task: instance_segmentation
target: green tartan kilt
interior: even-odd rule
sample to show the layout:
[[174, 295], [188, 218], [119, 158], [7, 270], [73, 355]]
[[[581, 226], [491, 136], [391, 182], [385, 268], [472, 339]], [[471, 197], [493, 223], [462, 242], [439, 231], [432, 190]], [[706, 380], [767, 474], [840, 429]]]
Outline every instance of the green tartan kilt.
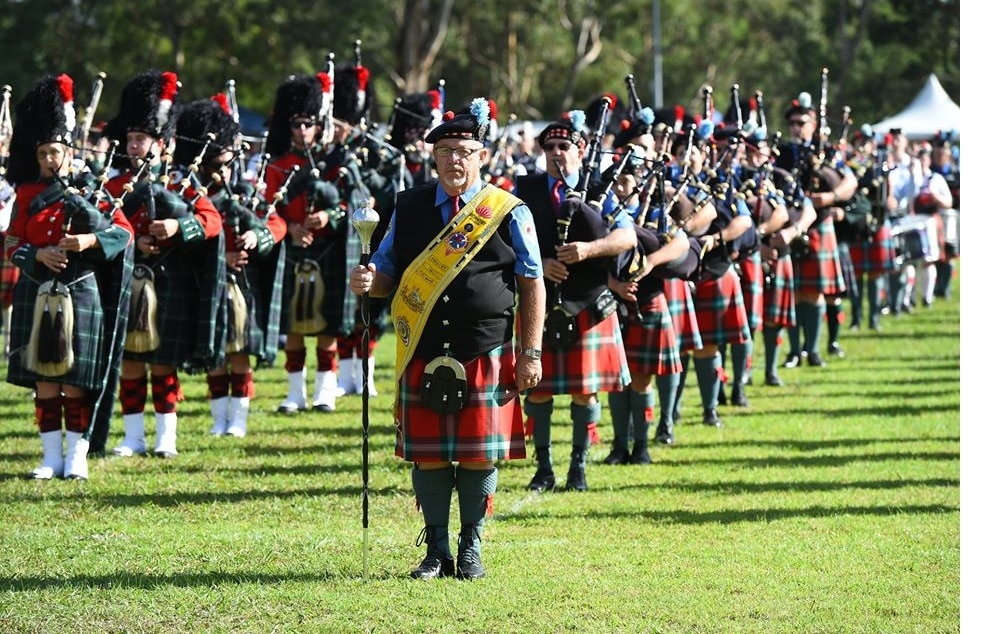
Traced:
[[[251, 260], [244, 268], [245, 283], [239, 283], [247, 303], [248, 315], [246, 323], [245, 349], [241, 351], [258, 357], [259, 361], [267, 365], [274, 363], [278, 346], [283, 276], [283, 252], [278, 246], [267, 257]], [[240, 281], [244, 274], [228, 270]]]
[[292, 332], [291, 304], [295, 286], [295, 271], [296, 265], [306, 259], [315, 260], [319, 266], [325, 287], [324, 297], [319, 309], [327, 324], [321, 335], [340, 336], [349, 334], [354, 328], [354, 314], [345, 314], [344, 303], [349, 271], [345, 270], [346, 263], [345, 244], [339, 241], [317, 240], [306, 249], [291, 244], [287, 244], [285, 269], [283, 277], [281, 327], [281, 332], [288, 334]]
[[10, 337], [11, 353], [9, 360], [7, 382], [26, 387], [34, 387], [37, 381], [58, 382], [88, 390], [95, 390], [101, 388], [108, 361], [103, 353], [104, 321], [103, 301], [92, 265], [77, 254], [69, 254], [69, 268], [58, 276], [59, 280], [74, 280], [68, 283], [73, 306], [74, 326], [72, 338], [72, 347], [75, 357], [74, 364], [65, 375], [58, 377], [48, 377], [35, 374], [24, 367], [32, 325], [35, 301], [41, 284], [53, 278], [53, 274], [45, 268], [40, 279], [33, 279], [25, 273], [21, 274], [14, 290]]
[[[154, 275], [154, 285], [157, 298], [157, 309], [156, 326], [159, 332], [160, 344], [156, 350], [140, 353], [124, 351], [124, 359], [168, 366], [180, 366], [192, 357], [195, 341], [195, 309], [198, 296], [193, 267], [194, 262], [179, 251], [173, 251], [150, 259], [137, 257], [136, 265], [144, 264], [150, 266]], [[134, 295], [131, 300], [134, 304], [139, 299]]]

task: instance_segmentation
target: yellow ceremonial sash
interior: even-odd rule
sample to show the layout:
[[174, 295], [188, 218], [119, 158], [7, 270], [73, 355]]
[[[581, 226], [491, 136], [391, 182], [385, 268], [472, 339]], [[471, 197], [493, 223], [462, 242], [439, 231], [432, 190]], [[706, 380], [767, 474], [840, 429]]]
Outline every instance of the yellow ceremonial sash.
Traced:
[[414, 352], [426, 322], [438, 298], [455, 277], [481, 249], [514, 207], [522, 202], [508, 192], [489, 184], [478, 192], [450, 221], [419, 256], [414, 259], [404, 272], [391, 304], [392, 320], [397, 334], [395, 371], [396, 381], [401, 378]]

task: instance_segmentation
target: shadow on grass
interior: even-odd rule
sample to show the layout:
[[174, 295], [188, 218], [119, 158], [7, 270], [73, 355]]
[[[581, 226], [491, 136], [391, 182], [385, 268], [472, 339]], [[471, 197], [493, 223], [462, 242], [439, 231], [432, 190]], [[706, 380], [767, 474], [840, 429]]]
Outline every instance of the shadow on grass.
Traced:
[[[921, 444], [925, 442], [960, 442], [960, 436], [926, 436], [928, 437], [840, 439], [807, 441], [801, 440], [768, 440], [764, 439], [744, 440], [727, 440], [723, 443], [727, 448], [744, 446], [753, 448], [772, 447], [785, 450], [811, 452], [842, 448], [850, 448], [892, 444]], [[693, 442], [685, 441], [684, 448], [715, 448], [719, 446], [719, 442]]]
[[[209, 588], [217, 586], [244, 585], [260, 586], [282, 584], [309, 583], [320, 583], [326, 581], [354, 581], [363, 579], [359, 573], [344, 575], [329, 571], [319, 574], [304, 573], [288, 574], [269, 574], [217, 572], [207, 572], [188, 574], [167, 574], [153, 575], [123, 572], [99, 576], [79, 575], [69, 577], [19, 576], [15, 578], [0, 577], [0, 592], [31, 592], [69, 588], [108, 590], [142, 588], [150, 590], [163, 587], [196, 587]], [[404, 577], [404, 574], [377, 571], [368, 574], [368, 581], [384, 581]]]
[[565, 519], [579, 521], [635, 520], [663, 524], [695, 525], [718, 524], [725, 525], [741, 523], [762, 522], [766, 523], [789, 519], [804, 518], [821, 518], [845, 516], [872, 516], [893, 517], [899, 515], [942, 515], [960, 513], [960, 507], [940, 504], [930, 505], [883, 506], [816, 506], [784, 509], [756, 508], [702, 512], [681, 510], [664, 511], [638, 510], [631, 511], [621, 510], [608, 512], [598, 511], [575, 511], [537, 515], [498, 516], [495, 521], [520, 520], [523, 526], [538, 523], [549, 523]]

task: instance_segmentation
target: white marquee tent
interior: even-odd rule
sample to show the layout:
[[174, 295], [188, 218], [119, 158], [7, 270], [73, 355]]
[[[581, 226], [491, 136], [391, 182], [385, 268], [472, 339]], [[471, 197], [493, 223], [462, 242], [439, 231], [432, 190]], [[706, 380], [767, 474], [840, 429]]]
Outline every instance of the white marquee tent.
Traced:
[[935, 74], [931, 73], [921, 90], [908, 106], [896, 115], [886, 118], [871, 127], [879, 135], [887, 133], [890, 129], [901, 128], [906, 136], [912, 140], [924, 140], [933, 138], [938, 132], [951, 132], [952, 140], [959, 140], [960, 118], [960, 108], [944, 90]]

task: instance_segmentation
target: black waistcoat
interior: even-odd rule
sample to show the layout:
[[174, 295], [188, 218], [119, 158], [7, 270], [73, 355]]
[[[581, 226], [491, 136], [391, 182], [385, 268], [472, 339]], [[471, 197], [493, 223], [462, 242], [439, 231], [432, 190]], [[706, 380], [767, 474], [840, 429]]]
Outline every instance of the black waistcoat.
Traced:
[[[429, 360], [444, 353], [465, 362], [500, 346], [512, 339], [515, 299], [515, 255], [511, 245], [509, 223], [506, 217], [486, 244], [449, 285], [434, 305], [414, 355]], [[398, 270], [403, 271], [444, 228], [439, 207], [435, 206], [436, 184], [430, 184], [399, 192], [397, 199], [394, 232], [394, 248]]]

